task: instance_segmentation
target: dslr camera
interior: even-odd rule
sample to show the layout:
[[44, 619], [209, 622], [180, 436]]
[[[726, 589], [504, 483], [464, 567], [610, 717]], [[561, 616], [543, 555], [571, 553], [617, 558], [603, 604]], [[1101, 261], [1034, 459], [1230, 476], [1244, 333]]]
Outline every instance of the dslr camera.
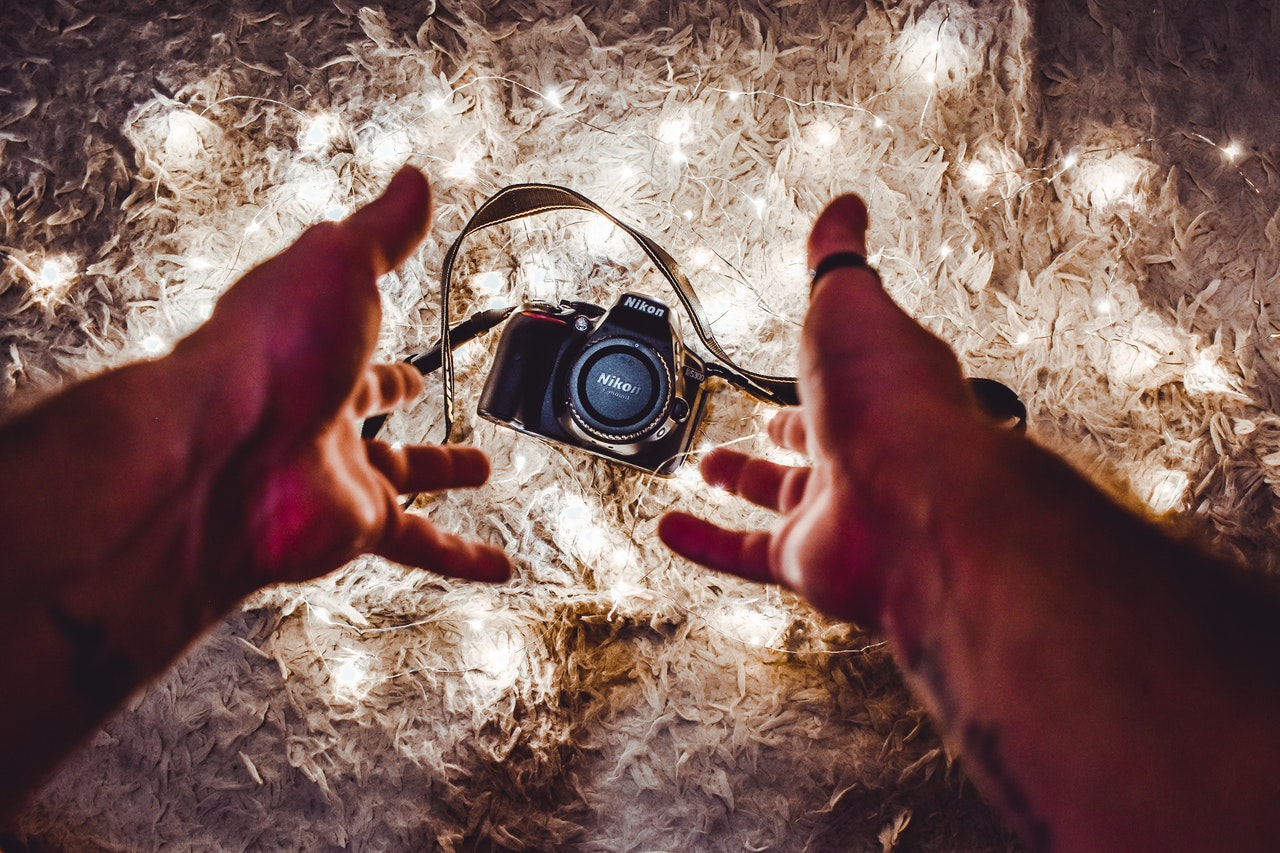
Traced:
[[484, 418], [527, 434], [573, 446], [644, 471], [669, 477], [679, 467], [696, 431], [705, 402], [706, 364], [683, 346], [666, 304], [647, 296], [625, 292], [610, 309], [579, 301], [525, 303], [507, 322], [477, 408]]

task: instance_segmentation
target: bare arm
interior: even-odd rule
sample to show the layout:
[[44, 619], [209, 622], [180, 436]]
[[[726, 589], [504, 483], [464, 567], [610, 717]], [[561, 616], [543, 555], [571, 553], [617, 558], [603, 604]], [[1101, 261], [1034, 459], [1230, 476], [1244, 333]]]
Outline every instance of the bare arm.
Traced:
[[209, 322], [160, 360], [131, 366], [82, 382], [0, 429], [0, 685], [0, 818], [12, 812], [42, 776], [129, 694], [168, 665], [200, 634], [246, 594], [271, 583], [301, 581], [327, 573], [360, 554], [373, 552], [408, 565], [481, 580], [503, 580], [510, 573], [507, 557], [489, 546], [464, 542], [399, 509], [398, 493], [480, 485], [489, 475], [486, 457], [470, 448], [413, 447], [400, 449], [358, 439], [357, 418], [398, 406], [420, 392], [420, 378], [406, 365], [369, 367], [380, 318], [376, 279], [406, 258], [427, 230], [430, 196], [426, 181], [417, 171], [403, 170], [383, 196], [344, 221], [313, 227], [286, 252], [249, 273], [223, 296]]
[[[905, 672], [975, 779], [1035, 850], [1272, 850], [1280, 830], [1280, 725], [1280, 607], [1268, 594], [1249, 588], [1235, 573], [1111, 502], [1060, 460], [1026, 440], [988, 423], [978, 412], [949, 350], [896, 307], [870, 272], [837, 269], [817, 284], [801, 348], [801, 409], [781, 413], [770, 426], [776, 442], [809, 455], [812, 468], [789, 469], [727, 450], [704, 459], [704, 477], [783, 514], [773, 531], [732, 532], [680, 513], [664, 518], [661, 535], [676, 550], [708, 566], [794, 589], [824, 611], [885, 632]], [[865, 208], [845, 196], [820, 216], [810, 241], [810, 265], [835, 251], [864, 251]]]

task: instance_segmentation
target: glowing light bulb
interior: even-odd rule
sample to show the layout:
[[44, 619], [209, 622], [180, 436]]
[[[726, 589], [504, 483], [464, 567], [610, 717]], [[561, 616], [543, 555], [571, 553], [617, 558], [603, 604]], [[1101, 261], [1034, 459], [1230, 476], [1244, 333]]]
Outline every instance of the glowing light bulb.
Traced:
[[990, 167], [984, 162], [977, 160], [971, 160], [964, 164], [962, 171], [965, 180], [977, 189], [986, 189], [994, 182], [994, 175]]
[[1061, 165], [1063, 169], [1071, 169], [1079, 163], [1079, 155], [1075, 152], [1070, 152], [1061, 159]]
[[452, 163], [446, 171], [446, 174], [450, 177], [459, 180], [468, 180], [472, 178], [474, 174], [474, 162], [459, 155]]
[[820, 121], [815, 124], [812, 132], [814, 138], [818, 145], [824, 148], [830, 148], [835, 146], [838, 142], [840, 138], [840, 131], [838, 127], [824, 121]]
[[597, 216], [591, 219], [586, 227], [586, 241], [589, 249], [597, 256], [607, 256], [611, 254], [612, 245], [619, 233], [617, 228], [610, 220]]
[[451, 96], [442, 95], [438, 95], [431, 98], [429, 104], [430, 111], [434, 112], [440, 109], [449, 101]]
[[209, 259], [203, 256], [193, 256], [188, 259], [186, 265], [188, 269], [198, 271], [204, 271], [212, 269], [214, 265]]
[[1113, 300], [1109, 297], [1104, 296], [1095, 301], [1094, 306], [1097, 312], [1108, 316], [1114, 313], [1116, 306]]
[[591, 509], [581, 498], [574, 496], [566, 496], [565, 503], [557, 516], [557, 522], [567, 544], [583, 557], [594, 557], [600, 553], [604, 543], [604, 533], [596, 523]]
[[368, 152], [370, 163], [377, 168], [387, 169], [400, 166], [412, 152], [412, 145], [407, 127], [389, 131], [372, 122], [364, 128], [363, 136], [367, 140], [367, 144], [363, 150]]
[[506, 289], [506, 280], [503, 275], [495, 271], [489, 271], [472, 277], [471, 284], [472, 288], [487, 295], [494, 295]]
[[1031, 341], [1031, 337], [1028, 331], [1021, 331], [1015, 338], [1015, 344], [1019, 346], [1025, 346]]
[[763, 198], [756, 197], [752, 202], [758, 218], [763, 218], [767, 207], [767, 201]]
[[736, 102], [742, 97], [744, 93], [740, 91], [735, 91], [728, 92], [728, 96], [730, 100]]
[[313, 117], [304, 123], [298, 135], [298, 144], [300, 149], [305, 152], [312, 153], [322, 152], [330, 146], [340, 127], [338, 120], [333, 116], [325, 114]]
[[261, 223], [255, 220], [250, 222], [246, 227], [244, 232], [246, 236], [255, 234], [262, 229]]
[[938, 257], [944, 259], [951, 255], [953, 251], [950, 244], [943, 244], [938, 250]]
[[316, 178], [308, 178], [299, 183], [296, 195], [298, 200], [308, 208], [319, 208], [329, 202], [332, 194], [332, 189], [329, 183]]
[[876, 129], [880, 129], [885, 127], [886, 123], [884, 119], [877, 115], [874, 118], [873, 124]]
[[369, 656], [349, 647], [343, 647], [332, 660], [329, 670], [332, 689], [335, 698], [345, 701], [357, 701], [365, 696], [372, 687], [371, 660]]
[[167, 347], [165, 341], [159, 336], [155, 334], [149, 334], [141, 341], [141, 345], [145, 353], [152, 356], [161, 354]]
[[694, 212], [690, 209], [686, 209], [682, 214], [686, 221], [692, 222], [694, 218]]
[[692, 265], [696, 269], [704, 268], [710, 264], [714, 258], [714, 254], [708, 249], [700, 247], [692, 251], [690, 257]]
[[542, 96], [550, 105], [556, 108], [562, 108], [563, 98], [563, 94], [559, 88], [552, 86], [543, 91]]
[[681, 117], [665, 121], [660, 126], [658, 136], [659, 140], [665, 144], [675, 146], [684, 141], [691, 127], [691, 123], [688, 117]]
[[1244, 151], [1243, 147], [1237, 141], [1233, 141], [1222, 148], [1223, 153], [1228, 162], [1233, 163], [1243, 155]]
[[69, 281], [72, 274], [67, 258], [47, 259], [41, 267], [37, 275], [37, 283], [50, 288], [56, 287]]

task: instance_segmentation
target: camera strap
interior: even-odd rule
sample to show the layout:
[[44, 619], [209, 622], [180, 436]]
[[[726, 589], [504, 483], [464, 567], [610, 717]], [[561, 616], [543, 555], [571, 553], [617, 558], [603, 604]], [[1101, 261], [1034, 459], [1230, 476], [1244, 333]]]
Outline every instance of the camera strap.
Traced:
[[[763, 374], [748, 370], [736, 364], [716, 339], [705, 311], [689, 281], [672, 256], [648, 236], [617, 218], [589, 199], [570, 189], [551, 184], [527, 183], [501, 188], [478, 208], [446, 252], [443, 262], [441, 292], [441, 336], [439, 345], [444, 389], [444, 421], [446, 440], [452, 432], [452, 411], [454, 395], [453, 337], [458, 331], [450, 328], [449, 300], [453, 267], [462, 244], [470, 234], [484, 228], [555, 210], [584, 210], [600, 215], [633, 238], [671, 285], [687, 312], [699, 339], [720, 362], [708, 361], [708, 373], [720, 377], [756, 398], [780, 405], [797, 405], [798, 401], [796, 378]], [[970, 379], [971, 387], [980, 405], [994, 418], [1005, 422], [1016, 431], [1025, 431], [1027, 414], [1025, 406], [1011, 389], [994, 380]]]
[[441, 350], [445, 401], [445, 436], [451, 434], [454, 384], [449, 305], [453, 266], [463, 241], [473, 232], [490, 226], [556, 210], [583, 210], [599, 214], [633, 238], [671, 285], [690, 317], [698, 338], [721, 363], [708, 362], [708, 373], [720, 377], [759, 399], [781, 405], [797, 405], [796, 378], [768, 375], [748, 370], [737, 365], [716, 339], [705, 311], [692, 286], [672, 256], [648, 236], [610, 214], [594, 202], [578, 193], [557, 185], [530, 183], [507, 186], [488, 198], [472, 216], [447, 251], [443, 263], [441, 293]]

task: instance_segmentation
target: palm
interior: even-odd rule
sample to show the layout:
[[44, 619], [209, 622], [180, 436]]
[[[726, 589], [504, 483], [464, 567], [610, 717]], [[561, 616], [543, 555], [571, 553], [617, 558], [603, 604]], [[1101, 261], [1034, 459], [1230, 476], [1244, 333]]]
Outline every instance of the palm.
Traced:
[[[896, 306], [867, 270], [845, 270], [827, 275], [816, 291], [802, 339], [799, 387], [803, 408], [781, 411], [770, 424], [770, 435], [778, 445], [807, 455], [813, 467], [790, 468], [724, 448], [703, 459], [702, 474], [709, 481], [783, 516], [772, 531], [729, 531], [682, 512], [664, 517], [659, 534], [670, 547], [695, 562], [753, 580], [786, 585], [826, 612], [874, 627], [891, 562], [905, 558], [929, 509], [914, 505], [918, 497], [897, 492], [898, 472], [886, 467], [884, 460], [918, 460], [942, 448], [948, 427], [971, 414], [974, 405], [951, 352]], [[866, 209], [858, 199], [846, 195], [829, 206], [816, 223], [809, 242], [810, 262], [842, 250], [865, 254]]]
[[380, 314], [376, 278], [399, 263], [417, 243], [426, 229], [429, 197], [420, 175], [406, 170], [383, 197], [343, 223], [330, 223], [311, 229], [288, 251], [251, 272], [224, 296], [210, 321], [179, 349], [190, 370], [220, 380], [212, 396], [228, 409], [235, 425], [212, 442], [225, 460], [211, 479], [205, 553], [252, 587], [270, 582], [303, 580], [323, 574], [361, 553], [372, 552], [401, 563], [479, 579], [505, 579], [510, 566], [501, 552], [439, 532], [426, 518], [401, 512], [396, 499], [401, 493], [480, 485], [488, 476], [487, 459], [471, 448], [395, 447], [358, 437], [358, 419], [401, 406], [421, 391], [420, 377], [404, 364], [367, 366], [376, 341]]

